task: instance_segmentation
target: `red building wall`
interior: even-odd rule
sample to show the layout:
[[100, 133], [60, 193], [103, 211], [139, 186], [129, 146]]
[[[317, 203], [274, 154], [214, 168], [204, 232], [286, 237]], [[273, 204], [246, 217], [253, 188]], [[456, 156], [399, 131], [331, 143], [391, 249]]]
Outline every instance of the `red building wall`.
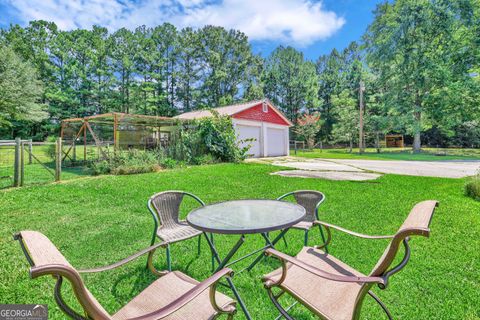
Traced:
[[269, 106], [268, 107], [268, 112], [263, 112], [262, 102], [257, 105], [246, 110], [240, 112], [234, 115], [233, 114], [233, 118], [257, 121], [267, 122], [282, 125], [289, 125], [289, 123], [283, 119], [280, 115]]

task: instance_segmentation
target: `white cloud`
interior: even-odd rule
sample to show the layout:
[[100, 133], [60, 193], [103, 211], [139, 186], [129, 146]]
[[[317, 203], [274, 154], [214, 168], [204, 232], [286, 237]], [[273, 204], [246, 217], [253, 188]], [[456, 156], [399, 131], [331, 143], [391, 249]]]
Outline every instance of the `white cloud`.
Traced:
[[168, 21], [179, 27], [191, 26], [198, 27], [209, 24], [238, 29], [244, 32], [253, 40], [271, 40], [300, 45], [307, 45], [318, 40], [322, 40], [328, 38], [343, 26], [345, 20], [333, 12], [324, 9], [321, 2], [312, 0], [226, 0], [213, 2], [209, 0], [143, 0], [137, 1], [129, 0], [7, 0], [19, 13], [19, 19], [25, 22], [38, 19], [53, 21], [62, 29], [89, 28], [94, 24], [105, 26], [112, 30], [124, 27], [132, 29], [140, 25], [154, 26]]

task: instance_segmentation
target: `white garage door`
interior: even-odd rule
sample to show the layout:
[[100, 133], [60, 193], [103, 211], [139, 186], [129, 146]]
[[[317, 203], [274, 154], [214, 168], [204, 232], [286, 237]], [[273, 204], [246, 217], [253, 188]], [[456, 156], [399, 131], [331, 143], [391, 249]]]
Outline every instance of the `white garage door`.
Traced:
[[251, 145], [247, 155], [255, 157], [260, 157], [261, 134], [261, 127], [250, 126], [242, 125], [236, 125], [236, 128], [239, 140], [251, 139], [255, 139], [255, 141], [245, 142], [240, 143], [240, 146], [243, 147]]
[[286, 148], [287, 130], [283, 129], [267, 128], [267, 150], [268, 156], [281, 156], [286, 155]]

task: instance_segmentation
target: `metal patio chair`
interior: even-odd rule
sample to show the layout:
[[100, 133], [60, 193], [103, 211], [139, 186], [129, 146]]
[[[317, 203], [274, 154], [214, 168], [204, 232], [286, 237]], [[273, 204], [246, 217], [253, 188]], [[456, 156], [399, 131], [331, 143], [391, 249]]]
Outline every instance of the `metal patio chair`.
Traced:
[[[23, 251], [30, 265], [30, 277], [35, 278], [46, 275], [52, 275], [56, 280], [54, 292], [55, 301], [65, 314], [75, 320], [91, 319], [98, 320], [125, 320], [129, 319], [142, 320], [148, 320], [167, 319], [171, 320], [186, 319], [211, 319], [223, 314], [227, 315], [228, 319], [232, 319], [236, 311], [235, 301], [215, 290], [219, 280], [224, 277], [230, 277], [233, 272], [229, 269], [223, 269], [206, 280], [199, 282], [178, 271], [169, 272], [165, 271], [159, 272], [150, 264], [151, 270], [160, 277], [114, 314], [109, 314], [86, 287], [81, 276], [82, 273], [100, 272], [113, 269], [123, 265], [143, 255], [153, 251], [164, 245], [160, 243], [140, 251], [129, 257], [109, 266], [86, 270], [77, 270], [72, 266], [49, 239], [40, 232], [32, 231], [22, 231], [13, 237], [20, 242]], [[78, 312], [71, 308], [63, 299], [61, 287], [64, 279], [68, 280], [83, 312]]]
[[[396, 234], [389, 236], [372, 236], [360, 234], [325, 222], [315, 221], [313, 225], [323, 225], [327, 231], [327, 240], [323, 245], [315, 247], [304, 247], [295, 258], [282, 253], [273, 249], [267, 249], [266, 255], [279, 259], [282, 263], [282, 267], [263, 277], [264, 285], [272, 302], [286, 319], [293, 319], [288, 313], [289, 308], [284, 309], [279, 302], [280, 296], [285, 293], [289, 294], [315, 314], [322, 319], [358, 319], [364, 298], [368, 294], [379, 304], [389, 318], [393, 318], [384, 303], [370, 290], [376, 283], [381, 290], [387, 287], [390, 277], [405, 268], [410, 256], [410, 249], [408, 245], [409, 237], [414, 235], [429, 236], [430, 232], [429, 226], [435, 209], [438, 204], [437, 201], [430, 200], [418, 203], [412, 210]], [[331, 228], [358, 237], [368, 239], [391, 239], [390, 243], [368, 276], [363, 274], [331, 255], [321, 250], [331, 239]], [[391, 267], [401, 244], [403, 244], [405, 251], [403, 259], [398, 265]], [[274, 293], [272, 289], [279, 290], [279, 293]]]
[[[287, 193], [277, 198], [277, 200], [285, 200], [292, 195], [297, 203], [305, 208], [306, 212], [305, 218], [300, 222], [291, 227], [292, 228], [302, 230], [304, 231], [304, 245], [307, 246], [308, 244], [308, 237], [310, 229], [314, 226], [313, 222], [319, 219], [318, 214], [318, 209], [325, 199], [325, 195], [321, 192], [313, 190], [299, 190]], [[325, 242], [325, 238], [322, 229], [321, 225], [318, 226], [323, 242]], [[285, 244], [287, 244], [285, 237], [284, 238]], [[327, 248], [324, 249], [328, 250]]]
[[[203, 206], [205, 205], [203, 201], [193, 194], [182, 191], [165, 191], [153, 195], [148, 201], [147, 206], [153, 216], [154, 222], [154, 227], [151, 245], [153, 245], [157, 237], [166, 244], [167, 267], [170, 272], [171, 270], [171, 263], [170, 244], [192, 238], [198, 236], [198, 254], [200, 254], [202, 231], [197, 230], [188, 225], [186, 221], [182, 220], [179, 220], [180, 206], [185, 196], [193, 198], [199, 205]], [[153, 252], [149, 254], [148, 260], [152, 259]]]

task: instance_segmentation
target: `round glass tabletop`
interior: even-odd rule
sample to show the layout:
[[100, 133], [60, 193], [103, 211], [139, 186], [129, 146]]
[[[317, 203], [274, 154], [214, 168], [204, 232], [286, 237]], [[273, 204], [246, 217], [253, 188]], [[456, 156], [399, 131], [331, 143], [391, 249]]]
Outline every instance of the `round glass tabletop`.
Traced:
[[302, 206], [293, 203], [275, 200], [236, 200], [230, 201], [222, 202], [198, 208], [190, 212], [187, 217], [187, 222], [194, 228], [207, 232], [229, 234], [250, 234], [267, 232], [287, 228], [297, 223], [303, 219], [305, 215], [305, 210]]

